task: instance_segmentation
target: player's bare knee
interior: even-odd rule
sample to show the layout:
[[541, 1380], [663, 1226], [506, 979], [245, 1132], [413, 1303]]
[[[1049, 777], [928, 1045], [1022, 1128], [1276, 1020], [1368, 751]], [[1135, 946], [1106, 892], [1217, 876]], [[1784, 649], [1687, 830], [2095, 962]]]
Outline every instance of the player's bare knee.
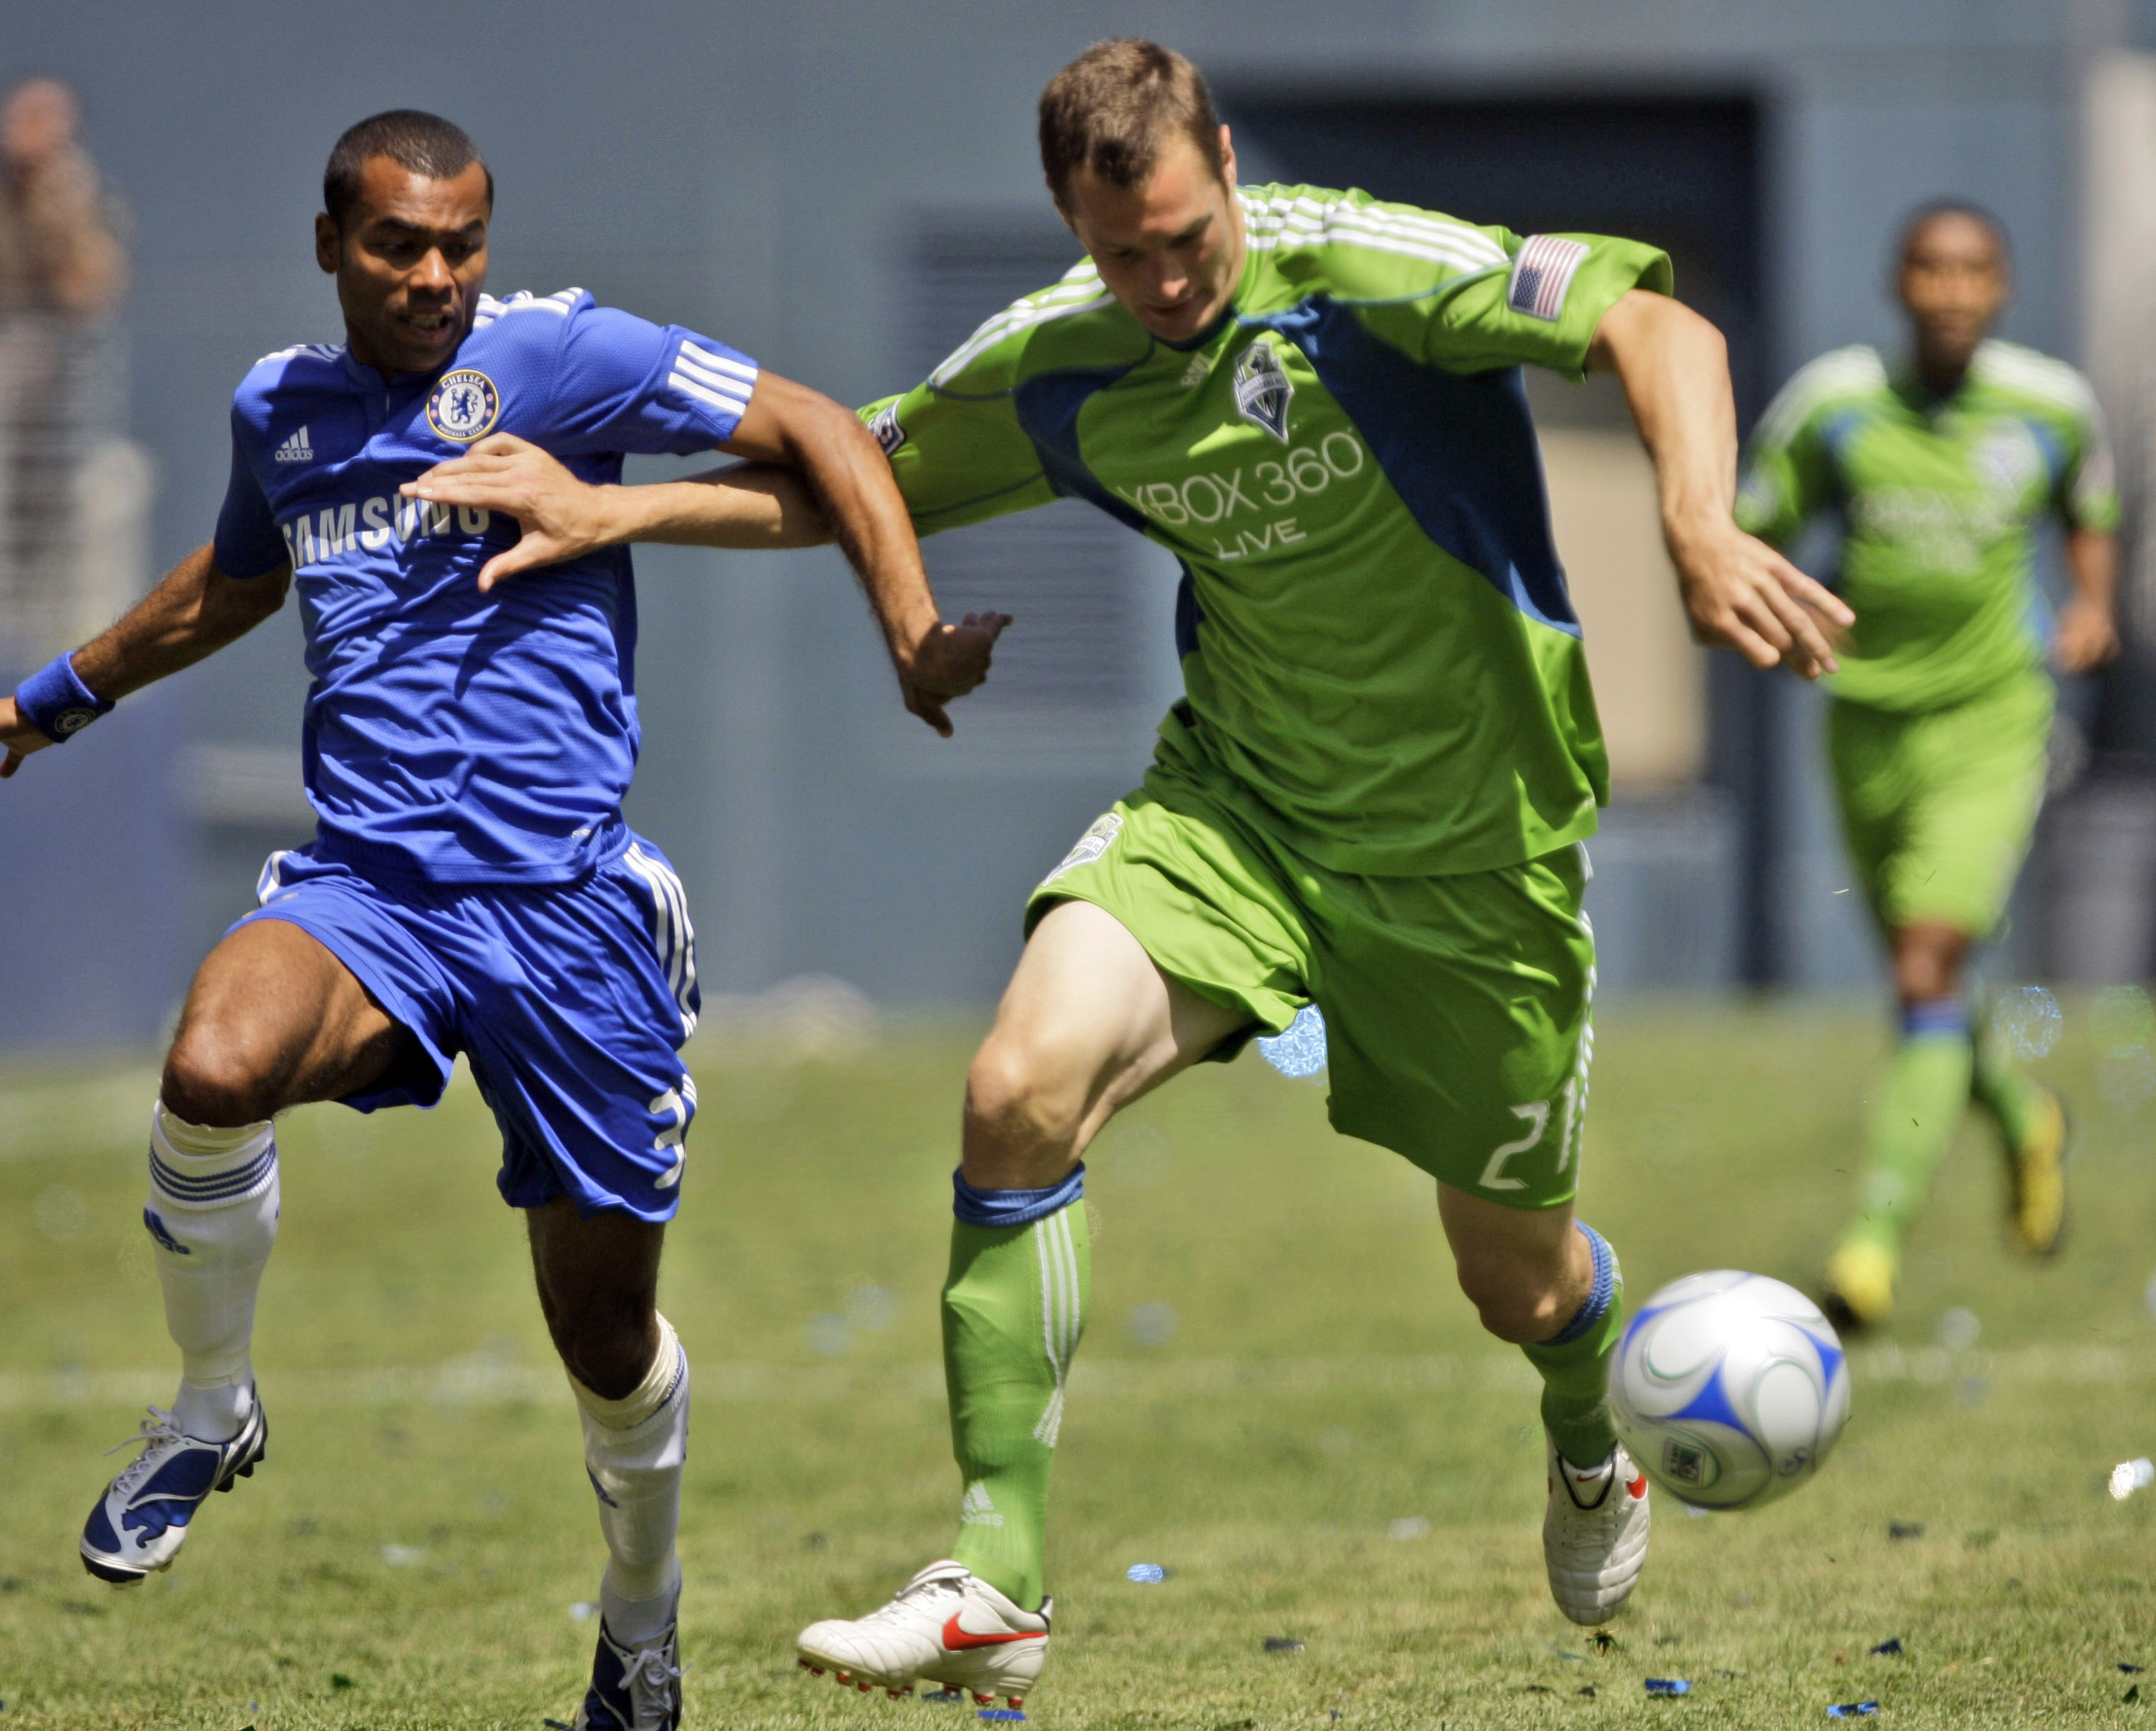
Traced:
[[547, 1319], [557, 1350], [572, 1376], [603, 1400], [622, 1400], [635, 1390], [649, 1369], [658, 1340], [655, 1318], [649, 1307], [607, 1307], [607, 1313], [575, 1317], [550, 1313]]
[[1517, 1345], [1546, 1340], [1564, 1325], [1558, 1280], [1522, 1261], [1494, 1261], [1460, 1266], [1459, 1278], [1463, 1292], [1476, 1307], [1484, 1328], [1497, 1338]]
[[1004, 1159], [1024, 1159], [1068, 1149], [1075, 1143], [1084, 1104], [1082, 1092], [1063, 1085], [1030, 1042], [992, 1037], [979, 1050], [968, 1073], [965, 1110], [968, 1148]]
[[270, 1118], [277, 1107], [274, 1082], [244, 1037], [215, 1024], [196, 1022], [183, 1026], [167, 1056], [161, 1083], [161, 1095], [167, 1110], [187, 1122], [213, 1127], [235, 1127]]

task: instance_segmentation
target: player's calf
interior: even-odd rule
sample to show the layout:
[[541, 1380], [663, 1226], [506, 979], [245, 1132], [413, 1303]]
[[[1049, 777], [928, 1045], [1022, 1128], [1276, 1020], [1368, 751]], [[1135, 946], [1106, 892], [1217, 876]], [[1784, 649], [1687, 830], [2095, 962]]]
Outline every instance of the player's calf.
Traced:
[[184, 1121], [160, 1102], [153, 1115], [149, 1159], [151, 1194], [142, 1213], [164, 1297], [168, 1330], [182, 1353], [182, 1381], [171, 1412], [151, 1409], [141, 1456], [106, 1487], [85, 1524], [80, 1548], [85, 1567], [102, 1579], [126, 1585], [170, 1565], [203, 1500], [251, 1472], [264, 1456], [267, 1431], [254, 1392], [250, 1348], [256, 1292], [275, 1238], [280, 1193], [275, 1133], [267, 1122], [220, 1130]]

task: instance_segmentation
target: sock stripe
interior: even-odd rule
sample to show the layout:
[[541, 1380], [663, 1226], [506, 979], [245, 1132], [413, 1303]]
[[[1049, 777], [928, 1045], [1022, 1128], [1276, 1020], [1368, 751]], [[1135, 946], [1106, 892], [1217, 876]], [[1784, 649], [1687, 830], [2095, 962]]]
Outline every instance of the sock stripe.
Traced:
[[1969, 1038], [1971, 1030], [1970, 1014], [1964, 999], [1959, 994], [1910, 1004], [1903, 1009], [1900, 1025], [1904, 1038], [1933, 1037]]
[[275, 1176], [277, 1157], [274, 1142], [256, 1156], [238, 1166], [200, 1177], [192, 1177], [165, 1162], [152, 1143], [149, 1154], [151, 1184], [162, 1199], [182, 1209], [204, 1210], [249, 1199], [265, 1191]]
[[1571, 1343], [1595, 1327], [1607, 1312], [1615, 1290], [1615, 1258], [1607, 1241], [1587, 1223], [1574, 1221], [1578, 1230], [1588, 1239], [1594, 1261], [1594, 1283], [1588, 1298], [1564, 1328], [1543, 1344], [1553, 1347]]
[[1080, 1310], [1080, 1285], [1076, 1255], [1066, 1207], [1039, 1223], [1034, 1236], [1040, 1272], [1043, 1343], [1054, 1383], [1050, 1401], [1032, 1432], [1035, 1439], [1053, 1448], [1059, 1433], [1069, 1368], [1082, 1323]]

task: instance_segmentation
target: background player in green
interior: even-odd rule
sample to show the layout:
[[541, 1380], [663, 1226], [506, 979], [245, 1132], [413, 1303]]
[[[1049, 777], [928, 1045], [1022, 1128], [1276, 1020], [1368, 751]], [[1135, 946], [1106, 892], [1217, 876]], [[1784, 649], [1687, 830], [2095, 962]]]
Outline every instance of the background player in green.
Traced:
[[[1153, 44], [1119, 41], [1089, 49], [1043, 95], [1040, 136], [1049, 187], [1089, 259], [988, 321], [921, 387], [865, 410], [923, 533], [1075, 495], [1174, 552], [1185, 569], [1178, 629], [1188, 696], [1171, 711], [1144, 783], [1091, 829], [1031, 898], [1026, 951], [969, 1076], [945, 1320], [946, 1364], [963, 1492], [958, 1546], [869, 1617], [805, 1631], [803, 1662], [868, 1688], [928, 1679], [1021, 1698], [1040, 1672], [1050, 1630], [1041, 1573], [1047, 1482], [1089, 1282], [1081, 1152], [1116, 1111], [1195, 1061], [1224, 1057], [1315, 1000], [1330, 1025], [1332, 1121], [1431, 1172], [1461, 1285], [1498, 1338], [1522, 1345], [1544, 1379], [1550, 1478], [1544, 1542], [1553, 1591], [1568, 1617], [1599, 1621], [1631, 1590], [1646, 1544], [1645, 1486], [1618, 1446], [1605, 1408], [1605, 1363], [1622, 1324], [1615, 1258], [1572, 1214], [1587, 1090], [1594, 948], [1579, 903], [1606, 765], [1576, 621], [1553, 549], [1519, 365], [1616, 370], [1659, 467], [1665, 526], [1700, 634], [1812, 675], [1833, 665], [1822, 624], [1847, 622], [1841, 604], [1732, 523], [1738, 439], [1723, 342], [1671, 299], [1668, 259], [1650, 247], [1590, 236], [1522, 237], [1344, 192], [1236, 185], [1234, 156], [1196, 69]], [[436, 472], [419, 491], [517, 515], [548, 550], [655, 532], [695, 540], [759, 503], [737, 484], [579, 492], [534, 454], [501, 440]], [[772, 482], [776, 535], [807, 516]]]
[[1865, 891], [1891, 955], [1902, 1035], [1889, 1075], [1872, 1101], [1856, 1215], [1826, 1265], [1825, 1301], [1839, 1322], [1875, 1323], [1891, 1310], [1902, 1236], [1970, 1099], [1999, 1122], [2009, 1154], [2014, 1227], [2025, 1249], [2044, 1255], [2057, 1247], [2064, 1223], [2066, 1122], [2058, 1101], [1984, 1039], [1964, 978], [1969, 949], [1998, 926], [2041, 802], [2053, 696], [2033, 563], [2035, 532], [2047, 516], [2062, 522], [2074, 594], [2057, 619], [2050, 655], [2061, 673], [2087, 671], [2115, 653], [2112, 597], [2118, 500], [2093, 397], [2085, 379], [2064, 363], [1986, 336], [2010, 295], [2008, 244], [1996, 220], [1974, 208], [1945, 203], [1920, 211], [1905, 229], [1896, 287], [1912, 326], [1911, 358], [1893, 370], [1868, 346], [1834, 351], [1797, 373], [1761, 420], [1739, 495], [1738, 522], [1784, 544], [1815, 513], [1833, 507], [1843, 519], [1838, 589], [1857, 614], [1831, 684], [1828, 743], [1845, 832]]

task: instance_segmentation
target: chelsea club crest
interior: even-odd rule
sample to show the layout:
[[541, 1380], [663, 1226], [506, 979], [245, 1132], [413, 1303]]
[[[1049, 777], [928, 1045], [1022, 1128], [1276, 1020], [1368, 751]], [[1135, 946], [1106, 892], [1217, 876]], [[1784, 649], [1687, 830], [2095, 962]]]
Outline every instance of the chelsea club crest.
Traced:
[[501, 412], [501, 398], [490, 378], [475, 369], [464, 368], [449, 372], [439, 381], [426, 403], [425, 416], [430, 427], [444, 439], [460, 444], [473, 443], [494, 428]]
[[1234, 388], [1238, 410], [1243, 419], [1265, 429], [1283, 444], [1288, 443], [1288, 415], [1294, 388], [1270, 345], [1261, 337], [1244, 350], [1235, 363]]

